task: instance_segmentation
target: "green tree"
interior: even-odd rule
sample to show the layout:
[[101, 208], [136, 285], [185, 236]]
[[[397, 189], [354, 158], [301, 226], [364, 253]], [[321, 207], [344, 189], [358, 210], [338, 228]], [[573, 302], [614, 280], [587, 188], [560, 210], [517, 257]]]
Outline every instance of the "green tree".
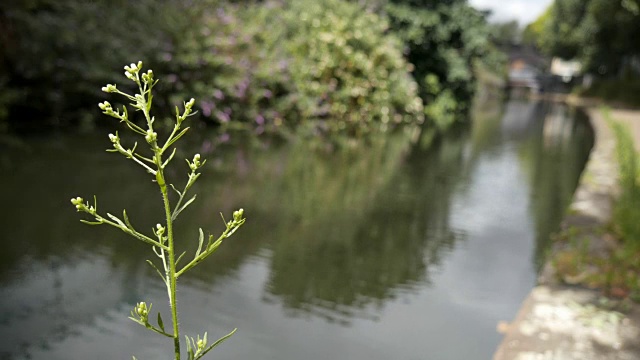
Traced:
[[391, 0], [384, 9], [389, 17], [392, 29], [405, 43], [407, 58], [415, 67], [413, 74], [420, 87], [420, 94], [424, 101], [426, 114], [442, 131], [467, 113], [475, 90], [476, 80], [474, 69], [475, 63], [486, 62], [492, 68], [499, 69], [504, 63], [495, 55], [496, 51], [489, 39], [491, 31], [486, 21], [485, 14], [471, 7], [463, 0], [436, 1], [432, 0]]
[[567, 59], [577, 59], [583, 62], [585, 70], [604, 75], [617, 75], [626, 67], [632, 57], [640, 53], [640, 43], [636, 40], [640, 35], [640, 0], [556, 0], [549, 9], [541, 17], [528, 27], [529, 36], [535, 38], [537, 43], [547, 54]]
[[520, 30], [519, 23], [515, 20], [505, 22], [490, 24], [491, 38], [494, 44], [504, 47], [520, 43], [522, 35]]
[[547, 8], [543, 14], [538, 17], [535, 21], [529, 24], [524, 28], [522, 36], [522, 40], [524, 44], [534, 46], [538, 48], [542, 48], [545, 46], [542, 44], [545, 28], [550, 20], [552, 15], [552, 5]]

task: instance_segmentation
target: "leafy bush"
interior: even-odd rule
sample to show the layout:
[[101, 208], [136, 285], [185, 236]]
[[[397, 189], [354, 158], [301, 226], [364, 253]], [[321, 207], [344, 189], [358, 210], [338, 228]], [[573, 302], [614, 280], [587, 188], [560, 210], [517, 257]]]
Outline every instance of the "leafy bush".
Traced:
[[312, 129], [314, 133], [360, 135], [366, 134], [373, 130], [385, 130], [395, 123], [420, 123], [422, 119], [422, 104], [417, 94], [417, 86], [408, 74], [408, 65], [402, 56], [400, 42], [387, 34], [384, 20], [356, 5], [337, 0], [324, 0], [319, 2], [299, 1], [287, 4], [276, 2], [240, 6], [228, 5], [211, 10], [203, 15], [202, 24], [187, 35], [175, 52], [176, 72], [182, 72], [179, 87], [184, 83], [191, 84], [190, 92], [204, 99], [203, 116], [227, 126], [231, 117], [260, 132], [280, 127], [293, 128], [303, 125]]
[[184, 93], [190, 93], [202, 99], [201, 108], [201, 117], [207, 121], [220, 124], [224, 127], [233, 126], [254, 129], [259, 133], [266, 131], [274, 131], [283, 124], [285, 116], [296, 116], [296, 106], [291, 97], [294, 90], [281, 44], [277, 41], [284, 30], [281, 24], [276, 23], [271, 27], [273, 7], [254, 4], [239, 6], [221, 3], [216, 6], [204, 7], [192, 25], [180, 34], [180, 39], [166, 56], [164, 65], [169, 74], [170, 84], [178, 99]]
[[311, 1], [306, 0], [289, 3], [283, 16], [288, 29], [286, 48], [291, 60], [291, 76], [301, 100], [300, 109], [304, 118], [318, 119], [317, 127], [332, 133], [343, 132], [353, 135], [365, 134], [373, 130], [384, 130], [394, 123], [422, 123], [422, 103], [417, 94], [417, 85], [408, 75], [409, 65], [402, 56], [402, 44], [395, 38], [385, 34], [388, 28], [386, 20], [354, 4], [338, 0]]
[[483, 14], [470, 6], [464, 1], [456, 0], [443, 2], [432, 0], [389, 0], [384, 10], [389, 18], [393, 32], [403, 40], [407, 49], [407, 58], [415, 67], [413, 75], [420, 88], [420, 94], [425, 103], [426, 113], [429, 119], [435, 122], [438, 128], [444, 130], [455, 121], [466, 117], [475, 91], [476, 81], [475, 66], [479, 64], [499, 74], [504, 75], [505, 59], [490, 42], [490, 29]]
[[89, 110], [89, 105], [97, 102], [100, 96], [97, 86], [115, 77], [113, 71], [132, 58], [144, 58], [153, 63], [165, 47], [171, 47], [172, 35], [178, 34], [190, 20], [184, 6], [177, 0], [156, 1], [142, 0], [133, 2], [118, 0], [97, 0], [88, 2], [75, 0], [32, 0], [28, 1], [7, 1], [0, 4], [0, 20], [4, 21], [3, 47], [0, 54], [8, 78], [0, 93], [0, 99], [10, 99], [3, 102], [9, 125], [13, 127], [40, 127], [44, 125], [65, 125], [96, 114], [94, 109]]
[[[131, 57], [145, 59], [165, 81], [158, 85], [162, 93], [172, 93], [172, 97], [154, 99], [154, 105], [166, 114], [187, 95], [201, 99], [200, 118], [227, 127], [231, 125], [254, 130], [258, 133], [293, 129], [303, 125], [315, 134], [345, 134], [356, 136], [387, 129], [398, 123], [422, 123], [423, 111], [416, 84], [408, 74], [408, 65], [402, 55], [402, 44], [387, 32], [386, 21], [358, 5], [338, 0], [282, 2], [245, 2], [241, 4], [218, 0], [197, 0], [187, 5], [178, 0], [125, 2], [121, 1], [35, 0], [30, 2], [2, 5], [0, 13], [9, 20], [9, 45], [2, 55], [8, 65], [9, 81], [0, 102], [10, 109], [9, 124], [14, 127], [24, 125], [25, 117], [33, 120], [34, 127], [45, 123], [62, 125], [92, 118], [95, 113], [82, 106], [98, 100], [95, 84], [103, 83], [116, 76], [110, 72]], [[19, 100], [7, 94], [21, 93]], [[53, 118], [44, 120], [43, 114], [51, 114]]]

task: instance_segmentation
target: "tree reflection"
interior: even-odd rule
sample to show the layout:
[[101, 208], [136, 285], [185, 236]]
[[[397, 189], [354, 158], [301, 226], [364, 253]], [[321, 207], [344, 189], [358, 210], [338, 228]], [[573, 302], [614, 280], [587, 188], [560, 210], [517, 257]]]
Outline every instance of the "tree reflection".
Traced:
[[531, 207], [534, 216], [536, 228], [536, 250], [534, 256], [534, 261], [539, 270], [545, 261], [544, 256], [550, 242], [550, 235], [557, 230], [566, 210], [570, 203], [593, 144], [593, 131], [584, 113], [566, 106], [557, 104], [548, 104], [544, 110], [544, 115], [537, 118], [544, 120], [535, 122], [537, 129], [524, 141], [519, 149], [520, 164], [527, 174], [532, 188]]
[[[329, 161], [320, 166], [316, 162], [314, 176], [291, 178], [288, 186], [305, 190], [288, 194], [283, 201], [295, 204], [289, 222], [295, 222], [296, 226], [280, 229], [274, 243], [270, 279], [266, 288], [271, 295], [282, 299], [286, 307], [303, 312], [309, 312], [334, 320], [347, 321], [352, 316], [367, 316], [366, 307], [370, 305], [379, 307], [402, 292], [412, 290], [416, 284], [429, 283], [429, 267], [438, 263], [460, 237], [449, 227], [450, 199], [463, 171], [462, 150], [466, 137], [452, 136], [435, 143], [430, 150], [422, 150], [416, 145], [406, 157], [389, 155], [397, 153], [389, 149], [394, 143], [384, 144], [383, 150], [360, 149], [363, 154], [377, 153], [382, 156], [339, 157], [338, 161]], [[299, 197], [307, 193], [324, 194], [313, 201], [300, 201]], [[308, 159], [298, 164], [310, 167]], [[293, 172], [304, 173], [308, 170], [297, 169]], [[315, 216], [303, 216], [312, 212]], [[382, 174], [389, 175], [380, 179]]]

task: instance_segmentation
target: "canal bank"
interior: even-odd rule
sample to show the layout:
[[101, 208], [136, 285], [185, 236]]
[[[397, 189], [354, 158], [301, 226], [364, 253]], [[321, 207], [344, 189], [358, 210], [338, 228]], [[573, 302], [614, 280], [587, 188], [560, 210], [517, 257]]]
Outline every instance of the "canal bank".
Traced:
[[[637, 340], [640, 333], [640, 305], [628, 303], [624, 313], [612, 310], [599, 291], [558, 283], [552, 265], [547, 262], [536, 286], [527, 297], [512, 324], [501, 324], [498, 330], [506, 333], [494, 356], [494, 360], [571, 359], [589, 360], [594, 359], [640, 359], [640, 345]], [[589, 238], [589, 246], [594, 248], [611, 246], [609, 237], [602, 231], [610, 222], [613, 202], [617, 192], [617, 179], [618, 173], [615, 150], [616, 140], [600, 109], [591, 106], [587, 110], [595, 135], [595, 143], [587, 165], [582, 175], [572, 203], [562, 225], [562, 229], [578, 229], [580, 233]], [[640, 111], [612, 110], [611, 118], [628, 124], [636, 145], [640, 144]], [[554, 246], [552, 252], [560, 251], [559, 246]]]

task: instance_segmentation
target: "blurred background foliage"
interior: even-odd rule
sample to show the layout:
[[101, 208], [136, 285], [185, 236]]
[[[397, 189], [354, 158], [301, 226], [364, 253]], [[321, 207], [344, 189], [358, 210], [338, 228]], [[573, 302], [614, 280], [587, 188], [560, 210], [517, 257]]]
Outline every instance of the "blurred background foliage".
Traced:
[[577, 59], [583, 63], [584, 71], [603, 76], [624, 76], [631, 67], [637, 67], [637, 56], [640, 52], [640, 44], [637, 40], [640, 36], [640, 0], [555, 0], [545, 13], [525, 29], [523, 36], [527, 42], [535, 44], [548, 55], [560, 57], [566, 59]]
[[493, 72], [503, 74], [507, 58], [496, 49], [495, 45], [490, 41], [491, 29], [485, 18], [485, 14], [469, 6], [465, 0], [438, 1], [434, 0], [390, 0], [385, 8], [395, 33], [404, 41], [407, 51], [407, 60], [415, 66], [414, 78], [419, 85], [421, 98], [425, 101], [426, 114], [439, 129], [445, 129], [458, 120], [466, 118], [476, 87], [476, 67], [481, 66]]
[[0, 131], [44, 131], [72, 125], [92, 125], [98, 110], [94, 105], [106, 96], [98, 90], [106, 83], [118, 82], [123, 65], [139, 59], [155, 71], [161, 81], [155, 104], [166, 114], [184, 99], [195, 97], [200, 110], [199, 119], [225, 129], [239, 128], [255, 132], [285, 134], [302, 128], [307, 134], [327, 136], [338, 134], [358, 137], [395, 128], [398, 124], [429, 125], [441, 131], [465, 116], [475, 90], [478, 68], [503, 75], [505, 60], [492, 44], [485, 14], [470, 7], [466, 1], [337, 0], [301, 1], [162, 0], [158, 1], [80, 0], [9, 0], [0, 4]]

